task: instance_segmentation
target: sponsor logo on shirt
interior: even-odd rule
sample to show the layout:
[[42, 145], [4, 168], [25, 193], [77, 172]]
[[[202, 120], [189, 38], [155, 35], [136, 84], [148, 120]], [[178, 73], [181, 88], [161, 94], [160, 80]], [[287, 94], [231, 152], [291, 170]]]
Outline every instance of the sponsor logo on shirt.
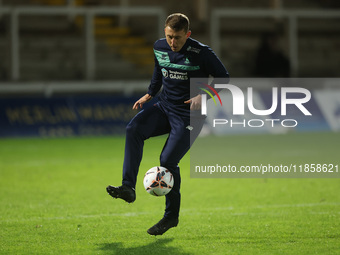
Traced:
[[196, 48], [189, 46], [188, 45], [187, 51], [189, 51], [199, 54], [201, 50], [201, 49]]
[[188, 73], [186, 72], [181, 72], [169, 70], [167, 70], [164, 68], [161, 69], [161, 70], [164, 78], [168, 78], [178, 80], [188, 80]]

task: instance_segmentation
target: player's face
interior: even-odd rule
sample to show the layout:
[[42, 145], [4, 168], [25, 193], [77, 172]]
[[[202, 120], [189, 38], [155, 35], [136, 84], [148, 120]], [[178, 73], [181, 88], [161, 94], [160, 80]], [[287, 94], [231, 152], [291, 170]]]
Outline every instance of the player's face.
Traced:
[[165, 29], [165, 36], [168, 44], [171, 48], [172, 51], [177, 52], [181, 50], [187, 39], [191, 34], [191, 30], [187, 32], [183, 30], [179, 31], [175, 31], [168, 26]]

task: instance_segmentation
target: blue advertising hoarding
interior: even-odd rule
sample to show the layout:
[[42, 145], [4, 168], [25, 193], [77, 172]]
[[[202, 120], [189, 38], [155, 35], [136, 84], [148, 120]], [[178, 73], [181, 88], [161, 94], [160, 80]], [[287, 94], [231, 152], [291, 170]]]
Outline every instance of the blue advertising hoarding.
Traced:
[[136, 113], [132, 108], [133, 103], [139, 98], [135, 97], [102, 96], [65, 96], [67, 97], [45, 98], [8, 98], [0, 100], [0, 137], [31, 136], [41, 136], [58, 137], [80, 135], [102, 135], [119, 134], [123, 133], [126, 125], [129, 121]]

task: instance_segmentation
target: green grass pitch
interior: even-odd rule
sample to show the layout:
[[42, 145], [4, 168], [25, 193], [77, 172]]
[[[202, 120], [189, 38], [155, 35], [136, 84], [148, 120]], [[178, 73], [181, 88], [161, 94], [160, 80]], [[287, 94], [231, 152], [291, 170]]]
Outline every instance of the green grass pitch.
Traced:
[[[137, 188], [137, 199], [132, 205], [112, 198], [104, 191], [107, 185], [119, 185], [121, 181], [121, 172], [124, 150], [124, 137], [103, 137], [84, 138], [46, 139], [1, 139], [0, 147], [0, 254], [184, 254], [340, 254], [340, 179], [291, 178], [217, 179], [191, 178], [189, 170], [190, 156], [186, 155], [180, 163], [182, 179], [182, 203], [179, 226], [170, 230], [162, 236], [155, 237], [147, 235], [146, 230], [162, 217], [165, 205], [164, 197], [152, 197], [143, 190], [142, 178], [146, 170], [158, 164], [159, 153], [165, 141], [165, 137], [155, 138], [146, 141]], [[292, 157], [303, 157], [305, 162], [325, 159], [339, 164], [340, 133], [300, 133], [302, 134], [230, 136], [229, 141], [233, 146], [232, 150], [227, 148], [226, 157], [231, 156], [236, 164], [255, 157], [259, 163], [267, 155], [273, 155], [275, 150], [290, 152]], [[287, 159], [290, 154], [285, 153]]]

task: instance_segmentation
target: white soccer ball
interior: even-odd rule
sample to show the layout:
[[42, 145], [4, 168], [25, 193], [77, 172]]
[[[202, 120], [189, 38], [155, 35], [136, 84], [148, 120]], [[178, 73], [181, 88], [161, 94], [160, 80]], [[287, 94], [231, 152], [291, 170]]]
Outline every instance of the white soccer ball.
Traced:
[[169, 170], [165, 168], [160, 166], [156, 166], [148, 170], [145, 175], [143, 181], [144, 186], [147, 192], [152, 195], [157, 196], [163, 196], [169, 193], [171, 190], [174, 184], [174, 180], [173, 176]]

